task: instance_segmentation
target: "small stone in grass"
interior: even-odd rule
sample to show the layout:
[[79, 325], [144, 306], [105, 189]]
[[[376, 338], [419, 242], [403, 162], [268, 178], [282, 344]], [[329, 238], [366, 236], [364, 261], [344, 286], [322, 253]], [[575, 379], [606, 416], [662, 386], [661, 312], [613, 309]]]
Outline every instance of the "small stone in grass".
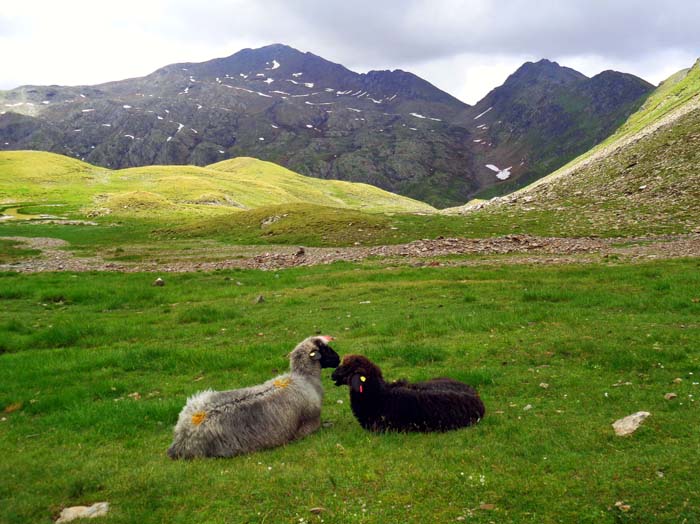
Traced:
[[309, 510], [312, 514], [317, 515], [325, 511], [326, 511], [326, 509], [322, 507], [314, 507]]
[[258, 304], [266, 302], [265, 301], [265, 299], [263, 295], [259, 295], [255, 300], [254, 303]]
[[61, 511], [60, 517], [56, 520], [56, 524], [60, 524], [78, 519], [99, 517], [107, 514], [109, 510], [109, 502], [100, 502], [88, 507], [86, 506], [80, 506], [65, 508]]
[[677, 394], [673, 392], [669, 392], [664, 395], [664, 398], [667, 400], [671, 400], [677, 398], [678, 395]]
[[622, 501], [617, 501], [615, 504], [616, 507], [621, 511], [626, 512], [630, 510], [631, 508], [631, 506], [627, 504], [626, 504]]
[[481, 505], [480, 503], [479, 509], [484, 510], [493, 510], [495, 509], [495, 505], [493, 504], [488, 504], [482, 503]]
[[19, 410], [23, 407], [23, 403], [21, 402], [16, 402], [6, 406], [3, 411], [5, 414], [9, 414]]
[[635, 432], [646, 418], [651, 415], [649, 412], [641, 411], [615, 421], [612, 425], [617, 436], [626, 436]]
[[672, 381], [674, 384], [678, 384], [682, 383], [682, 378], [678, 378], [680, 377], [676, 378]]
[[549, 384], [543, 382], [539, 384], [539, 388], [540, 387], [544, 389], [548, 389], [549, 388]]
[[162, 287], [165, 285], [165, 281], [161, 278], [160, 277], [156, 278], [152, 285], [158, 287]]

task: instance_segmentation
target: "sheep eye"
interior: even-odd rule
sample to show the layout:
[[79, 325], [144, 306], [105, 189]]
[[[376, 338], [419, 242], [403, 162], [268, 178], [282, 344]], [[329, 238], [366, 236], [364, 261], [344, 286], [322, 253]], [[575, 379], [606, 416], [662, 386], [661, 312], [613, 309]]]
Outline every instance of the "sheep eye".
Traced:
[[310, 352], [309, 355], [310, 357], [314, 357], [316, 354], [316, 352], [314, 351]]

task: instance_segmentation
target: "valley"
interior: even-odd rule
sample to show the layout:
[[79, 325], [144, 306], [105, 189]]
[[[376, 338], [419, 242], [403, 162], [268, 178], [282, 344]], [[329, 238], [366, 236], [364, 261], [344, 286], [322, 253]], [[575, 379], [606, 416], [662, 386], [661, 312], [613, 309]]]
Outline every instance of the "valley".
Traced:
[[[700, 62], [655, 87], [632, 75], [604, 72], [591, 78], [547, 60], [527, 63], [473, 107], [405, 71], [354, 72], [313, 55], [277, 44], [206, 62], [173, 64], [144, 77], [94, 86], [24, 86], [0, 94], [0, 338], [0, 523], [56, 522], [63, 508], [109, 501], [108, 522], [385, 523], [389, 522], [650, 523], [700, 522], [697, 495], [700, 351]], [[379, 362], [389, 377], [417, 381], [445, 375], [475, 386], [486, 404], [486, 417], [473, 427], [442, 433], [369, 433], [356, 424], [345, 389], [335, 387], [324, 370], [322, 425], [313, 435], [281, 447], [228, 459], [172, 462], [165, 453], [182, 404], [199, 390], [246, 387], [284, 372], [291, 347], [312, 333], [331, 335], [340, 355], [359, 353]], [[639, 410], [652, 414], [632, 436], [616, 437], [612, 422]]]

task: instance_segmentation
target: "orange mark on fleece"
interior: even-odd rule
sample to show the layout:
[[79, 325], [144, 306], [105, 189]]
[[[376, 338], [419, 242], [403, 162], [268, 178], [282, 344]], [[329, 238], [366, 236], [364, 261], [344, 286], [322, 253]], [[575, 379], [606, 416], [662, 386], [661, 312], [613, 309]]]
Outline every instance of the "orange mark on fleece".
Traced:
[[194, 413], [191, 418], [192, 425], [193, 424], [197, 426], [198, 426], [205, 420], [207, 416], [206, 412], [201, 411]]
[[276, 388], [284, 388], [288, 387], [291, 383], [291, 379], [289, 378], [281, 378], [283, 379], [278, 379], [273, 382], [273, 386]]

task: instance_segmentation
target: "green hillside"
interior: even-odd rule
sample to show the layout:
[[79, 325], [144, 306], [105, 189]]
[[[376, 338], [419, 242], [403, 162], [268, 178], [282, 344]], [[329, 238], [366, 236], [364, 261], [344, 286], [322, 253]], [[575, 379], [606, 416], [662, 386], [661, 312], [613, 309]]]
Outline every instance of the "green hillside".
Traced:
[[408, 198], [395, 195], [366, 184], [321, 180], [303, 176], [272, 163], [249, 158], [238, 158], [203, 167], [187, 166], [152, 166], [112, 171], [52, 153], [26, 151], [0, 152], [0, 204], [9, 207], [14, 203], [38, 205], [48, 204], [61, 205], [61, 212], [76, 217], [96, 217], [108, 215], [123, 217], [143, 217], [156, 218], [162, 215], [189, 217], [206, 217], [262, 207], [289, 204], [310, 204], [374, 212], [434, 212], [431, 206]]

